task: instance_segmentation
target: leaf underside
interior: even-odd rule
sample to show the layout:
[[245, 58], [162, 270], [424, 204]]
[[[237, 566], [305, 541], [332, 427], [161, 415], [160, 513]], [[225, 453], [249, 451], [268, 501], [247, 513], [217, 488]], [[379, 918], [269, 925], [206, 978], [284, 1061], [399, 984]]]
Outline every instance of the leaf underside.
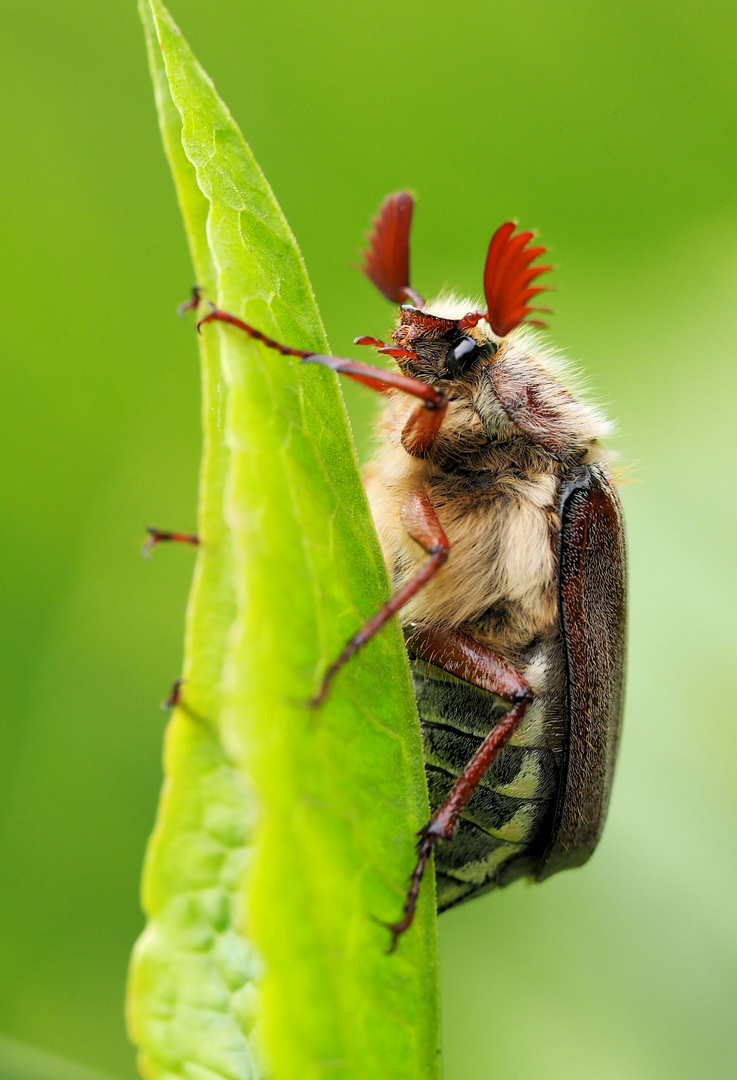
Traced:
[[[336, 376], [324, 369], [288, 361], [228, 327], [209, 325], [201, 337], [204, 439], [199, 511], [201, 545], [188, 609], [182, 706], [174, 711], [166, 737], [164, 792], [146, 860], [143, 894], [147, 925], [134, 953], [129, 990], [129, 1023], [145, 1077], [243, 1080], [268, 1075], [284, 1080], [322, 1078], [431, 1078], [438, 1075], [434, 894], [430, 874], [424, 886], [415, 924], [393, 956], [386, 956], [387, 934], [372, 918], [397, 919], [413, 859], [413, 834], [429, 815], [420, 740], [402, 635], [392, 624], [343, 671], [315, 721], [303, 707], [328, 662], [389, 593], [386, 575], [358, 473]], [[291, 346], [327, 352], [327, 343], [299, 250], [278, 205], [239, 130], [159, 0], [141, 0], [160, 125], [186, 227], [197, 280], [216, 303]]]

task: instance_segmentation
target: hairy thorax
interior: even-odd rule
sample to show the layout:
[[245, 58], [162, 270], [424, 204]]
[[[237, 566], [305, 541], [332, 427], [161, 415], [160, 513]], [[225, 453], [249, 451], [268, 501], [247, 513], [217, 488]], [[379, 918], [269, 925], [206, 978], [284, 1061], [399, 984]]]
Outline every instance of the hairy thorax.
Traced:
[[558, 526], [556, 503], [558, 480], [556, 468], [520, 467], [513, 447], [498, 446], [484, 454], [471, 454], [464, 464], [448, 470], [431, 461], [410, 458], [399, 445], [391, 445], [386, 455], [374, 465], [368, 479], [369, 496], [386, 561], [396, 588], [410, 578], [428, 557], [408, 535], [401, 519], [401, 508], [409, 493], [421, 487], [427, 494], [450, 543], [450, 559], [403, 612], [403, 622], [436, 625], [461, 630], [512, 661], [533, 639], [556, 633], [557, 614], [555, 537]]
[[[546, 367], [543, 358], [537, 363], [521, 343], [510, 342], [446, 388], [450, 406], [431, 449], [425, 457], [413, 456], [404, 448], [402, 434], [415, 404], [404, 395], [391, 396], [383, 418], [383, 454], [371, 466], [367, 478], [369, 496], [383, 550], [396, 589], [409, 579], [428, 558], [420, 546], [408, 535], [400, 512], [410, 492], [424, 490], [450, 543], [449, 560], [402, 612], [403, 624], [416, 623], [460, 630], [514, 663], [532, 643], [558, 634], [557, 566], [558, 496], [561, 479], [572, 463], [599, 457], [597, 436], [606, 430], [597, 411], [575, 399]], [[430, 374], [413, 370], [412, 374], [439, 384]]]

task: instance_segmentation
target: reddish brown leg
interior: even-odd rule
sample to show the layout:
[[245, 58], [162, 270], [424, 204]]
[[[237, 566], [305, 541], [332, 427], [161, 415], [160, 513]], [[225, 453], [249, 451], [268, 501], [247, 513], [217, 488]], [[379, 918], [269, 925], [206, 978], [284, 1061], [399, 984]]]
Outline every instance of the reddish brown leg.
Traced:
[[[407, 421], [403, 434], [403, 442], [409, 453], [424, 456], [436, 436], [448, 406], [446, 395], [420, 380], [347, 359], [319, 354], [286, 346], [268, 337], [234, 315], [213, 306], [197, 324], [199, 330], [206, 323], [217, 321], [232, 325], [283, 355], [296, 357], [305, 363], [318, 363], [381, 392], [399, 390], [418, 398], [421, 403]], [[309, 703], [314, 707], [319, 706], [325, 699], [334, 676], [353, 654], [383, 627], [388, 620], [422, 588], [448, 557], [448, 541], [424, 493], [418, 492], [409, 497], [402, 511], [402, 518], [409, 535], [423, 546], [431, 557], [427, 564], [388, 601], [350, 640], [334, 663], [327, 670], [317, 693]], [[376, 339], [369, 339], [373, 343], [395, 353]], [[398, 350], [405, 355], [408, 350]]]
[[415, 457], [421, 458], [426, 457], [433, 444], [445, 416], [448, 404], [446, 400], [438, 409], [430, 410], [423, 405], [418, 406], [410, 415], [401, 433], [401, 443], [406, 452]]
[[[429, 408], [426, 402], [412, 412], [407, 421], [401, 435], [402, 445], [406, 452], [415, 457], [425, 457], [433, 444], [444, 418], [449, 403], [445, 400], [433, 408]], [[409, 349], [385, 345], [381, 340], [366, 336], [354, 338], [354, 344], [374, 346], [380, 354], [390, 355], [395, 358], [417, 358], [417, 354]]]
[[402, 521], [409, 535], [425, 549], [430, 558], [411, 579], [404, 584], [348, 642], [338, 657], [328, 668], [323, 677], [319, 690], [310, 701], [311, 707], [318, 707], [325, 699], [333, 679], [337, 673], [359, 649], [369, 641], [431, 578], [447, 559], [449, 552], [449, 542], [426, 495], [421, 490], [409, 495], [402, 508]]
[[185, 315], [187, 311], [196, 310], [199, 306], [203, 290], [200, 285], [193, 286], [191, 295], [189, 299], [178, 306], [177, 313], [181, 318]]
[[186, 680], [181, 677], [175, 680], [172, 686], [169, 696], [164, 700], [160, 704], [161, 709], [168, 712], [176, 708], [188, 716], [190, 719], [199, 724], [209, 724], [206, 720], [192, 709], [183, 697], [182, 688]]
[[488, 734], [474, 756], [456, 780], [446, 799], [418, 834], [417, 862], [411, 878], [400, 921], [387, 925], [392, 935], [389, 953], [395, 950], [399, 938], [410, 926], [414, 918], [421, 882], [427, 862], [438, 839], [451, 840], [460, 816], [474, 790], [491, 764], [517, 728], [533, 698], [531, 687], [513, 667], [490, 650], [461, 633], [436, 627], [414, 627], [407, 644], [420, 656], [470, 683], [497, 695], [510, 703], [511, 707], [506, 715]]
[[198, 329], [210, 322], [216, 321], [233, 325], [258, 341], [284, 355], [299, 358], [302, 362], [320, 364], [378, 391], [400, 390], [420, 399], [427, 410], [432, 411], [446, 408], [446, 400], [444, 394], [420, 380], [394, 372], [347, 359], [319, 354], [286, 346], [265, 335], [234, 315], [212, 306], [210, 311], [197, 323]]
[[169, 711], [181, 704], [181, 692], [182, 686], [185, 680], [180, 676], [173, 683], [168, 697], [161, 702], [160, 706], [163, 711]]
[[200, 542], [199, 537], [195, 535], [169, 531], [160, 530], [148, 525], [147, 530], [149, 535], [142, 547], [142, 555], [146, 558], [151, 558], [150, 554], [154, 547], [162, 542], [169, 542], [184, 543], [193, 546], [199, 546]]

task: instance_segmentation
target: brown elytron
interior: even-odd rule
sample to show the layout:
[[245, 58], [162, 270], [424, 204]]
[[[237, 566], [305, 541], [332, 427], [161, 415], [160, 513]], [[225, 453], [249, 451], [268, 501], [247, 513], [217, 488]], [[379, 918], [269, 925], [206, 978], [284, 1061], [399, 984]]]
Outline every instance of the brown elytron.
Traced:
[[423, 873], [434, 849], [440, 911], [527, 873], [538, 879], [586, 861], [598, 841], [606, 814], [622, 709], [625, 608], [625, 553], [621, 509], [600, 441], [610, 429], [599, 410], [566, 387], [567, 371], [523, 326], [547, 309], [531, 306], [544, 287], [531, 283], [550, 268], [535, 262], [545, 249], [531, 245], [533, 235], [505, 222], [492, 236], [483, 275], [485, 308], [447, 296], [427, 305], [409, 282], [409, 235], [413, 206], [412, 196], [402, 193], [387, 197], [375, 222], [364, 261], [364, 272], [388, 299], [403, 306], [390, 346], [370, 336], [355, 339], [396, 361], [398, 372], [294, 349], [270, 339], [235, 316], [213, 307], [199, 322], [226, 321], [283, 354], [323, 365], [386, 394], [383, 450], [369, 471], [368, 488], [378, 530], [396, 592], [353, 637], [326, 673], [311, 703], [320, 705], [341, 667], [397, 612], [403, 620], [422, 726], [432, 819], [420, 830], [416, 862], [400, 920], [391, 925], [392, 947], [412, 922]]

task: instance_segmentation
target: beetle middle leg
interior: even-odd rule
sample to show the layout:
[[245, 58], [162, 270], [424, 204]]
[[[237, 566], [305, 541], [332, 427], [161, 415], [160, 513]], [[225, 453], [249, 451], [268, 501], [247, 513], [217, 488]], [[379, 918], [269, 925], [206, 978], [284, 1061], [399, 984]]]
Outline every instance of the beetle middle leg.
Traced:
[[511, 704], [508, 713], [488, 734], [461, 774], [457, 777], [449, 794], [418, 834], [417, 862], [411, 877], [400, 920], [392, 924], [386, 924], [392, 935], [389, 953], [395, 950], [399, 938], [411, 925], [415, 914], [420, 887], [425, 868], [435, 844], [440, 839], [448, 841], [452, 839], [459, 818], [473, 792], [494, 760], [509, 740], [521, 722], [534, 696], [531, 687], [513, 666], [484, 646], [462, 633], [438, 627], [415, 626], [407, 643], [418, 655], [469, 683], [495, 694]]
[[355, 652], [368, 642], [397, 612], [409, 602], [447, 560], [450, 549], [449, 542], [425, 493], [419, 490], [409, 495], [402, 506], [402, 521], [409, 535], [424, 548], [430, 558], [349, 640], [340, 654], [325, 672], [319, 689], [309, 703], [316, 708], [324, 701], [334, 677]]

